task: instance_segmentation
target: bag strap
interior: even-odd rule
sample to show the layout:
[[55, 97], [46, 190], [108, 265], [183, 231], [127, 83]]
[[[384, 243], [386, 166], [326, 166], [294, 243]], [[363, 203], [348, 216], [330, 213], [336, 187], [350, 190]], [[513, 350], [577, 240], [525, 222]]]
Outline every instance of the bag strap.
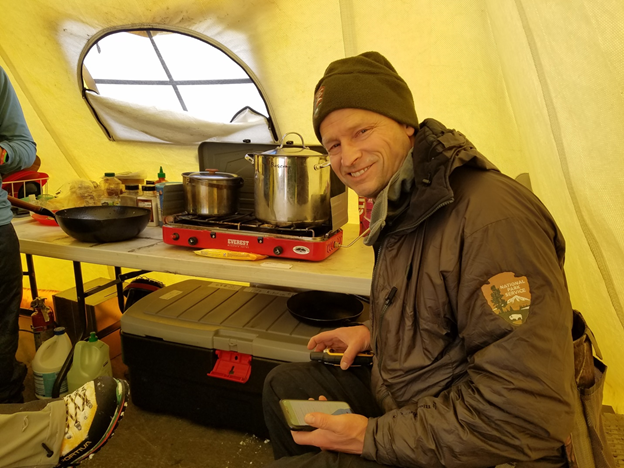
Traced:
[[597, 357], [602, 361], [602, 354], [600, 350], [596, 339], [593, 333], [587, 324], [587, 323], [580, 311], [573, 309], [574, 315], [578, 317], [582, 321], [584, 328], [583, 332], [588, 338]]
[[596, 339], [593, 333], [589, 327], [586, 328], [586, 333], [592, 345], [594, 351], [597, 357], [601, 360], [603, 360], [601, 351], [600, 350]]

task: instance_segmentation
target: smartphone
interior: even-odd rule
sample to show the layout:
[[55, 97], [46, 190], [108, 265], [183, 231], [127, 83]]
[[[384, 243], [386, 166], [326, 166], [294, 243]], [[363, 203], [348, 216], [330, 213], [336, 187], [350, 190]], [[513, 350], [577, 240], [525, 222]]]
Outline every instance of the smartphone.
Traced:
[[290, 429], [294, 431], [309, 431], [317, 429], [306, 424], [304, 418], [306, 414], [314, 412], [319, 412], [336, 415], [352, 413], [350, 406], [346, 402], [340, 401], [308, 400], [294, 400], [284, 399], [279, 401], [287, 423]]

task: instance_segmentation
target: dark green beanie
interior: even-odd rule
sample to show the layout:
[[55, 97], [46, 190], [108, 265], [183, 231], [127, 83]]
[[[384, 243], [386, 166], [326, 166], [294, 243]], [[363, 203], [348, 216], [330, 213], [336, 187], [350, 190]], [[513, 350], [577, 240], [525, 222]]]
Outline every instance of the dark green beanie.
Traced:
[[320, 126], [323, 120], [333, 111], [346, 108], [354, 108], [372, 111], [417, 129], [419, 125], [412, 95], [405, 81], [399, 76], [394, 68], [386, 58], [377, 52], [365, 52], [365, 53], [332, 62], [327, 68], [324, 75], [318, 83], [315, 89], [313, 117], [313, 125], [316, 136], [321, 142]]

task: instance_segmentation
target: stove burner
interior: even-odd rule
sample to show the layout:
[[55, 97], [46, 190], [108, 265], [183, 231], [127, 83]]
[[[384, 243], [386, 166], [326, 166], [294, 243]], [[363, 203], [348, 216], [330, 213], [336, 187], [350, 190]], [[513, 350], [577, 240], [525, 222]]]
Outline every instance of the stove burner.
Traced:
[[176, 216], [174, 223], [181, 225], [188, 225], [209, 228], [216, 228], [240, 231], [262, 232], [262, 233], [301, 237], [316, 238], [323, 237], [331, 232], [331, 226], [327, 225], [307, 226], [303, 224], [294, 223], [289, 225], [280, 226], [263, 223], [255, 217], [254, 213], [237, 213], [232, 215], [209, 217], [204, 217], [186, 214]]

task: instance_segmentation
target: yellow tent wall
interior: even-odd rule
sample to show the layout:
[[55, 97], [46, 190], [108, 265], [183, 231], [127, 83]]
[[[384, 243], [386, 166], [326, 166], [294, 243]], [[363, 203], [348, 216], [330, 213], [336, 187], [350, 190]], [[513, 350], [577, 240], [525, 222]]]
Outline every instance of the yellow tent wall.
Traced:
[[[566, 268], [573, 306], [582, 310], [600, 343], [609, 368], [605, 400], [624, 413], [624, 361], [622, 355], [624, 312], [620, 285], [624, 284], [623, 164], [620, 141], [624, 140], [624, 4], [619, 0], [391, 0], [383, 2], [371, 0], [292, 0], [202, 1], [174, 0], [26, 1], [0, 0], [0, 62], [17, 88], [53, 190], [77, 177], [99, 178], [103, 172], [148, 168], [154, 175], [161, 164], [170, 178], [197, 167], [196, 147], [108, 141], [81, 98], [77, 72], [80, 53], [91, 36], [103, 29], [135, 24], [160, 25], [195, 32], [218, 41], [246, 62], [259, 78], [272, 105], [281, 132], [297, 131], [312, 143], [311, 106], [313, 88], [329, 61], [368, 50], [377, 50], [386, 55], [412, 88], [419, 118], [434, 117], [466, 134], [477, 147], [509, 176], [529, 172], [534, 190], [553, 214], [566, 238], [568, 249]], [[73, 285], [66, 266], [51, 260], [37, 259], [39, 286], [60, 289]], [[351, 223], [358, 221], [354, 196], [349, 210]], [[103, 267], [92, 266], [86, 275], [101, 276]]]

